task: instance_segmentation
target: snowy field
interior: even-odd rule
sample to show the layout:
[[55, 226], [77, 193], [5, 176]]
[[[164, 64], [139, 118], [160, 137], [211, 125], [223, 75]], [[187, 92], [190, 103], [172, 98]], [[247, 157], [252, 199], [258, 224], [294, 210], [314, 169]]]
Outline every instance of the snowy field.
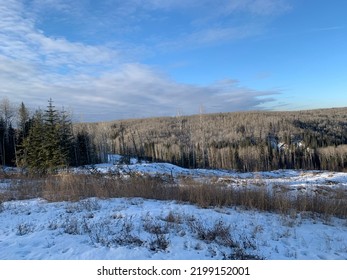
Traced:
[[[207, 181], [212, 180], [215, 182], [219, 182], [223, 185], [234, 188], [255, 187], [263, 187], [282, 191], [284, 190], [294, 195], [299, 193], [304, 194], [319, 194], [333, 197], [341, 195], [347, 196], [347, 173], [340, 172], [318, 171], [314, 170], [310, 171], [294, 170], [280, 170], [264, 172], [246, 172], [244, 173], [226, 170], [206, 169], [185, 169], [169, 163], [150, 163], [146, 162], [140, 163], [135, 159], [131, 159], [131, 164], [127, 165], [121, 164], [117, 164], [121, 156], [113, 155], [109, 157], [108, 163], [102, 164], [98, 164], [92, 167], [98, 172], [103, 173], [112, 173], [117, 172], [125, 174], [130, 173], [171, 176], [176, 179], [188, 177], [201, 181]], [[77, 169], [76, 172], [82, 172], [82, 169]], [[90, 167], [84, 170], [88, 171]]]
[[[148, 200], [140, 198], [88, 199], [77, 202], [49, 202], [38, 198], [30, 200], [3, 202], [0, 206], [0, 260], [10, 259], [14, 260], [25, 259], [80, 259], [84, 260], [125, 259], [129, 260], [146, 259], [164, 260], [201, 259], [266, 259], [281, 260], [308, 259], [347, 260], [347, 221], [334, 217], [320, 217], [307, 213], [294, 212], [290, 215], [279, 214], [247, 210], [238, 207], [210, 208], [203, 209], [193, 205], [169, 201]], [[347, 173], [311, 171], [281, 171], [250, 173], [241, 173], [218, 170], [189, 170], [165, 163], [139, 163], [132, 159], [131, 165], [117, 165], [116, 158], [112, 158], [109, 163], [92, 167], [100, 173], [115, 172], [136, 172], [140, 174], [167, 175], [177, 178], [187, 176], [197, 179], [216, 180], [228, 186], [237, 188], [246, 186], [274, 188], [281, 186], [292, 192], [318, 192], [329, 195], [338, 192], [347, 192]], [[3, 192], [9, 188], [9, 179], [0, 179], [0, 188]], [[81, 168], [75, 172], [84, 172]]]
[[343, 259], [347, 259], [347, 221], [331, 217], [328, 221], [300, 216], [293, 217], [229, 208], [200, 209], [191, 205], [134, 198], [132, 199], [89, 199], [74, 203], [70, 202], [50, 203], [39, 199], [24, 201], [5, 202], [0, 216], [0, 259], [200, 259], [230, 259], [249, 256], [265, 259]]

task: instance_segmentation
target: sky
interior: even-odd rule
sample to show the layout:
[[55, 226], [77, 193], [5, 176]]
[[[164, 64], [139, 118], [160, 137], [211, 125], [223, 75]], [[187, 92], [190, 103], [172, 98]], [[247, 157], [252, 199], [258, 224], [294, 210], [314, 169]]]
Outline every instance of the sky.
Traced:
[[22, 101], [29, 109], [45, 108], [52, 97], [55, 106], [71, 112], [74, 121], [107, 121], [119, 119], [197, 114], [202, 111], [208, 113], [256, 110], [298, 110], [347, 106], [347, 1], [341, 0], [110, 0], [0, 0], [0, 98], [7, 98], [18, 105]]

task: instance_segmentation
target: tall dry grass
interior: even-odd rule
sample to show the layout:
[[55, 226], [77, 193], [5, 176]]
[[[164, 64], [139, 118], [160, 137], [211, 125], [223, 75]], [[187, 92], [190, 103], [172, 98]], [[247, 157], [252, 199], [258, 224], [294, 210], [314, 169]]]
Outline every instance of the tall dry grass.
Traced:
[[91, 175], [67, 173], [69, 174], [53, 175], [43, 177], [33, 178], [23, 178], [17, 181], [10, 191], [1, 194], [1, 201], [16, 199], [27, 199], [40, 197], [51, 202], [58, 201], [76, 201], [90, 197], [106, 198], [129, 197], [140, 197], [148, 199], [167, 200], [173, 200], [195, 204], [201, 207], [228, 206], [238, 206], [248, 209], [252, 209], [289, 214], [294, 211], [301, 212], [309, 212], [340, 217], [347, 218], [347, 198], [346, 194], [341, 192], [338, 196], [332, 198], [320, 194], [291, 196], [286, 192], [270, 191], [265, 188], [242, 188], [238, 190], [214, 183], [203, 183], [192, 180], [188, 180], [180, 182], [173, 182], [164, 177], [138, 176], [133, 175], [126, 177], [95, 174]]

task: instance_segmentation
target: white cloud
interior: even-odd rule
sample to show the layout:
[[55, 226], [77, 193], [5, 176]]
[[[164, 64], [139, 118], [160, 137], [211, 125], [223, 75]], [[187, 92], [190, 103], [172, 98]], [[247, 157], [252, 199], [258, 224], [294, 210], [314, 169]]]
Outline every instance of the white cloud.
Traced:
[[[101, 33], [105, 33], [109, 38], [116, 34], [123, 38], [132, 35], [139, 34], [144, 31], [144, 25], [166, 25], [169, 36], [173, 41], [186, 43], [186, 37], [193, 37], [199, 34], [209, 35], [208, 41], [211, 42], [213, 38], [210, 34], [212, 29], [214, 35], [219, 31], [220, 36], [214, 36], [216, 42], [220, 42], [221, 32], [227, 33], [223, 41], [243, 38], [248, 36], [240, 36], [240, 30], [248, 29], [247, 34], [259, 33], [259, 30], [265, 30], [263, 19], [267, 19], [281, 14], [290, 10], [289, 0], [175, 0], [130, 0], [124, 1], [114, 0], [100, 1], [96, 4], [92, 2], [79, 0], [74, 1], [66, 0], [33, 0], [32, 9], [42, 17], [53, 10], [58, 11], [61, 21], [68, 20], [74, 24], [88, 26], [91, 35], [100, 36], [98, 27], [103, 29]], [[152, 33], [150, 29], [145, 29], [147, 38], [153, 38], [159, 42], [168, 41], [166, 31], [159, 35]], [[179, 16], [179, 23], [182, 27], [180, 31], [170, 32], [170, 26], [177, 18]], [[149, 40], [146, 48], [153, 48], [153, 40]], [[257, 32], [250, 32], [250, 29], [257, 29]], [[136, 36], [131, 37], [136, 41]]]
[[[164, 36], [159, 37], [155, 45], [161, 51], [167, 51], [197, 48], [206, 46], [223, 44], [267, 33], [268, 23], [275, 17], [283, 13], [288, 12], [291, 8], [287, 0], [202, 0], [180, 1], [150, 0], [147, 9], [179, 11], [182, 26], [181, 31], [172, 35], [168, 38]], [[187, 18], [184, 15], [189, 14]]]
[[199, 48], [214, 45], [222, 44], [226, 42], [235, 41], [255, 36], [260, 34], [263, 32], [263, 28], [261, 26], [251, 25], [243, 25], [245, 26], [233, 27], [211, 27], [187, 34], [183, 34], [179, 37], [171, 40], [163, 41], [158, 43], [157, 48], [162, 51], [179, 50], [185, 49], [186, 50]]
[[282, 13], [290, 9], [290, 6], [287, 0], [189, 0], [191, 1], [183, 0], [145, 0], [141, 1], [137, 0], [133, 0], [132, 2], [142, 6], [146, 4], [147, 8], [154, 9], [195, 9], [203, 7], [204, 9], [209, 11], [213, 14], [217, 11], [224, 14], [226, 13], [243, 12], [248, 12], [259, 15], [270, 15]]
[[93, 46], [87, 45], [80, 43], [72, 43], [63, 38], [53, 38], [47, 37], [40, 33], [33, 33], [27, 36], [30, 40], [36, 44], [38, 54], [43, 57], [43, 59], [47, 64], [56, 66], [63, 65], [86, 65], [101, 64], [101, 63], [108, 64], [111, 60], [117, 61], [117, 52], [102, 46]]
[[251, 7], [251, 11], [258, 14], [265, 15], [275, 15], [282, 14], [282, 13], [290, 11], [292, 8], [288, 1], [286, 0], [256, 0], [258, 1], [254, 1], [254, 3]]
[[237, 0], [235, 1], [226, 1], [224, 7], [223, 6], [224, 13], [233, 13], [239, 11], [244, 12], [248, 12], [257, 15], [262, 16], [266, 16], [277, 15], [286, 12], [291, 9], [291, 7], [287, 0]]
[[[228, 111], [260, 109], [262, 104], [273, 100], [272, 96], [277, 92], [261, 92], [242, 87], [236, 82], [221, 82], [208, 86], [199, 86], [177, 83], [164, 75], [144, 65], [136, 64], [125, 64], [117, 71], [108, 72], [99, 77], [87, 75], [60, 76], [56, 74], [48, 74], [37, 77], [35, 69], [29, 66], [25, 67], [21, 64], [17, 65], [12, 63], [12, 67], [7, 69], [7, 76], [0, 70], [1, 95], [6, 95], [18, 102], [22, 100], [31, 107], [45, 107], [48, 100], [51, 96], [58, 106], [63, 106], [73, 109], [75, 117], [78, 121], [82, 115], [82, 120], [100, 120], [109, 119], [173, 115], [178, 111], [188, 114], [198, 113], [200, 105], [204, 106], [207, 112], [221, 112]], [[11, 63], [5, 61], [1, 60], [2, 65], [10, 65]], [[19, 70], [23, 70], [19, 76], [15, 75]]]
[[142, 65], [124, 65], [120, 72], [109, 76], [102, 77], [94, 82], [96, 92], [100, 89], [109, 100], [105, 105], [115, 102], [120, 106], [116, 107], [107, 105], [109, 110], [119, 110], [122, 115], [129, 117], [135, 116], [140, 117], [150, 116], [173, 115], [179, 110], [188, 114], [198, 113], [200, 105], [204, 105], [208, 112], [217, 112], [254, 109], [265, 101], [258, 97], [267, 96], [275, 92], [258, 92], [245, 88], [241, 88], [236, 84], [225, 86], [216, 85], [206, 86], [198, 86], [186, 84], [180, 84], [173, 81], [157, 72]]
[[113, 50], [103, 46], [94, 46], [76, 42], [70, 42], [64, 38], [56, 38], [48, 37], [35, 27], [33, 18], [26, 18], [30, 14], [25, 14], [25, 10], [20, 1], [13, 0], [9, 0], [8, 4], [0, 6], [0, 53], [8, 57], [25, 62], [33, 62], [40, 63], [44, 66], [55, 66], [64, 65], [68, 67], [74, 67], [82, 64], [87, 65], [116, 62], [119, 54]]
[[[27, 105], [34, 108], [46, 106], [48, 98], [53, 98], [58, 106], [63, 106], [73, 110], [77, 119], [83, 115], [83, 120], [98, 120], [122, 118], [174, 115], [178, 110], [186, 114], [198, 113], [200, 105], [204, 106], [207, 112], [217, 112], [254, 109], [261, 108], [262, 104], [272, 100], [276, 92], [258, 91], [240, 86], [238, 82], [226, 80], [207, 86], [202, 86], [178, 83], [156, 69], [140, 63], [126, 63], [120, 58], [120, 50], [101, 45], [90, 45], [80, 42], [72, 42], [63, 37], [50, 37], [36, 27], [36, 16], [27, 12], [21, 1], [17, 0], [9, 0], [0, 4], [0, 96], [7, 96], [14, 102], [24, 101]], [[239, 38], [255, 31], [221, 26], [193, 32], [182, 37], [181, 44], [194, 44], [198, 42], [207, 44], [226, 38]], [[56, 4], [64, 10], [65, 1], [50, 0], [50, 4]], [[157, 1], [152, 4], [159, 6], [161, 2]]]

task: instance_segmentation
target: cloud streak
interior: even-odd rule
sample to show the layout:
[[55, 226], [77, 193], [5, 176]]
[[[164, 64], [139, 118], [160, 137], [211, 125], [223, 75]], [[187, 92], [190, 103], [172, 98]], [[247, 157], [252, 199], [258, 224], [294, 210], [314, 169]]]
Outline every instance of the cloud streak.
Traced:
[[178, 111], [188, 114], [194, 114], [199, 112], [199, 108], [202, 104], [208, 113], [217, 112], [262, 109], [262, 105], [273, 100], [277, 92], [271, 91], [257, 91], [242, 87], [237, 82], [227, 83], [218, 83], [207, 86], [200, 86], [178, 83], [159, 73], [155, 70], [140, 64], [123, 64], [119, 70], [105, 73], [99, 77], [93, 77], [88, 75], [53, 77], [49, 75], [35, 79], [35, 70], [28, 68], [20, 78], [21, 82], [13, 83], [13, 79], [8, 79], [8, 76], [12, 75], [22, 66], [14, 65], [7, 76], [0, 75], [1, 91], [24, 100], [31, 106], [37, 106], [44, 107], [48, 98], [52, 97], [58, 105], [67, 107], [73, 110], [75, 120], [91, 121], [96, 120], [110, 120], [118, 118], [126, 118], [160, 116], [174, 116]]
[[[15, 102], [24, 101], [28, 106], [45, 108], [48, 98], [53, 98], [58, 106], [64, 106], [73, 110], [76, 120], [96, 121], [125, 118], [176, 115], [177, 110], [186, 114], [197, 114], [202, 104], [208, 112], [218, 112], [261, 109], [265, 107], [267, 102], [274, 101], [277, 91], [258, 91], [242, 86], [238, 82], [231, 80], [220, 81], [207, 86], [179, 83], [157, 69], [139, 62], [127, 61], [121, 48], [71, 41], [63, 37], [49, 36], [37, 28], [38, 15], [34, 13], [35, 9], [28, 11], [21, 0], [9, 0], [0, 5], [0, 96], [7, 96]], [[187, 45], [199, 43], [208, 44], [228, 38], [239, 38], [252, 35], [253, 29], [220, 26], [206, 29], [199, 29], [180, 38], [179, 43], [169, 41], [161, 44], [167, 48]], [[187, 1], [157, 1], [151, 0], [148, 9], [175, 9], [185, 7]], [[67, 2], [63, 0], [45, 1], [64, 12], [67, 8]], [[272, 13], [275, 8], [271, 7], [272, 0], [258, 0], [258, 4], [264, 7], [268, 4]], [[123, 13], [132, 14], [137, 7], [133, 6]], [[250, 9], [249, 0], [246, 5], [232, 9]], [[44, 2], [35, 0], [37, 7]], [[190, 5], [198, 4], [193, 0]], [[136, 5], [144, 3], [139, 0]]]

